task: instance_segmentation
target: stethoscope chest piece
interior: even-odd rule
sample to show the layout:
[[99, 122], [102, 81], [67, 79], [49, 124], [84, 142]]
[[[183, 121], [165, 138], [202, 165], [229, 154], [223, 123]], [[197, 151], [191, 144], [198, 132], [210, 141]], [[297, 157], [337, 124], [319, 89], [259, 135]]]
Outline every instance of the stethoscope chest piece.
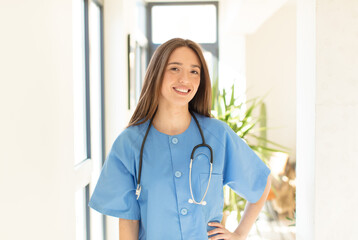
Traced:
[[[205, 201], [200, 202], [202, 203], [197, 203], [195, 204], [199, 204], [204, 206], [208, 203]], [[192, 204], [193, 202], [194, 204], [194, 200], [191, 198], [187, 201]]]
[[[194, 204], [192, 203], [205, 206], [207, 203], [208, 202], [204, 201], [205, 198], [209, 188], [210, 184], [211, 177], [212, 173], [212, 160], [211, 158], [210, 165], [210, 171], [208, 183], [204, 194], [200, 202], [197, 202], [194, 198], [192, 190], [191, 176], [192, 174], [192, 167], [193, 159], [191, 158], [189, 169], [189, 182], [191, 198], [187, 201], [192, 204]], [[210, 146], [205, 144], [203, 145], [207, 145], [210, 150], [211, 155], [212, 157], [212, 150]], [[195, 147], [192, 154], [193, 155], [196, 148], [197, 147]]]

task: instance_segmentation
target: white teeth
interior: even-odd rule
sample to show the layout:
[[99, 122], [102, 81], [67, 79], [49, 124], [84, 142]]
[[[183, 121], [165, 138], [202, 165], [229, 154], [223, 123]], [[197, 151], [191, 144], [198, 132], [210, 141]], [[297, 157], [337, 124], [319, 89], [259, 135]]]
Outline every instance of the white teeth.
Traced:
[[176, 90], [180, 92], [186, 93], [190, 90], [188, 89], [186, 89], [174, 88]]

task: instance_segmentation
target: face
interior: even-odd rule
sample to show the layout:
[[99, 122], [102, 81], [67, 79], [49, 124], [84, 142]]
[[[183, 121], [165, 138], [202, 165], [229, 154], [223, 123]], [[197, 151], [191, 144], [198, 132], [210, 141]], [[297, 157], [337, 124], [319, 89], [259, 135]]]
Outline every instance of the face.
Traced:
[[187, 47], [179, 47], [173, 51], [169, 58], [168, 62], [164, 71], [161, 93], [159, 99], [159, 104], [165, 104], [169, 106], [187, 106], [188, 104], [195, 95], [198, 89], [200, 82], [200, 76], [201, 66], [199, 58], [193, 50]]

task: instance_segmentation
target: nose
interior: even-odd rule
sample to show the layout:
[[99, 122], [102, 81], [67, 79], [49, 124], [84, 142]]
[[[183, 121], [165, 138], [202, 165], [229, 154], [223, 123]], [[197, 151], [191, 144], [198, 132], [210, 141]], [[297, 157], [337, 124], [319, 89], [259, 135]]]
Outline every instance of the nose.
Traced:
[[184, 83], [189, 81], [189, 77], [190, 77], [188, 72], [185, 71], [184, 70], [180, 76], [179, 81], [180, 83]]

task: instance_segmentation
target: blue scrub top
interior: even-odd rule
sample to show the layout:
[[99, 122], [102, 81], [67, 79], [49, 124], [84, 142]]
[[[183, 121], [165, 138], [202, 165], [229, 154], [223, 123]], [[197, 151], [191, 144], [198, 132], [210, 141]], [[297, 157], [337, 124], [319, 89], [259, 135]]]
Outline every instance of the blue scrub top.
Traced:
[[[89, 206], [103, 214], [125, 219], [140, 220], [139, 235], [140, 240], [154, 240], [169, 239], [173, 240], [202, 239], [208, 239], [207, 231], [214, 228], [207, 226], [208, 222], [221, 222], [223, 211], [223, 186], [227, 184], [231, 189], [251, 203], [258, 202], [264, 191], [270, 170], [264, 163], [253, 151], [225, 122], [195, 113], [203, 132], [206, 143], [213, 148], [213, 170], [209, 188], [205, 200], [208, 203], [204, 206], [187, 202], [191, 197], [189, 185], [189, 171], [190, 155], [195, 145], [202, 143], [200, 133], [193, 117], [188, 128], [183, 133], [171, 136], [160, 132], [152, 126], [150, 130], [144, 147], [142, 173], [141, 180], [142, 190], [138, 201], [135, 194], [137, 181], [141, 146], [149, 121], [137, 126], [126, 128], [115, 140], [105, 162], [98, 181], [90, 200]], [[210, 151], [206, 148], [201, 147], [196, 150], [192, 170], [192, 187], [194, 198], [198, 203], [201, 199], [205, 192], [209, 178], [210, 162]]]

